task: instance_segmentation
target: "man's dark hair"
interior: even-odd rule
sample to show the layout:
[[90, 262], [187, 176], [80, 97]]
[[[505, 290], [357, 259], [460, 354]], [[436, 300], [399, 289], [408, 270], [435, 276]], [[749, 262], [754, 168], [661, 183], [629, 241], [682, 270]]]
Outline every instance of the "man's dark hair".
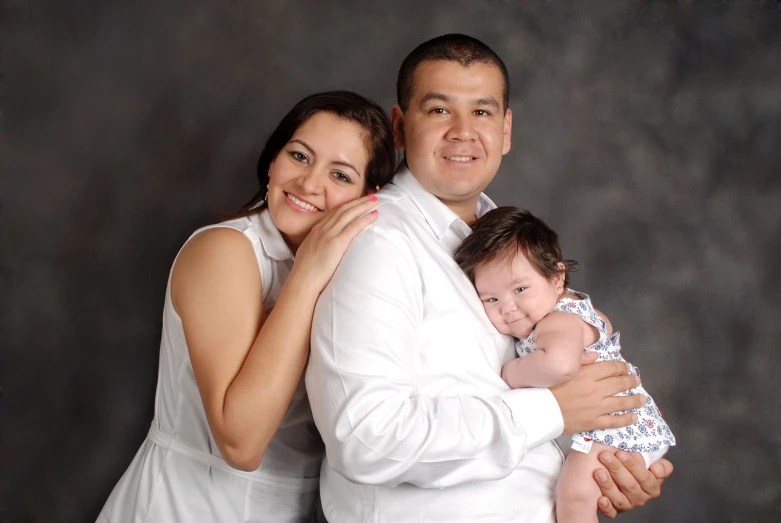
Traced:
[[[517, 253], [522, 253], [537, 270], [542, 275], [549, 280], [560, 272], [565, 272], [565, 287], [569, 285], [568, 273], [577, 270], [577, 261], [563, 259], [556, 233], [541, 220], [525, 210], [514, 207], [504, 206], [490, 211], [477, 220], [472, 226], [472, 234], [466, 238], [455, 252], [455, 261], [473, 283], [475, 270], [480, 266], [498, 259], [514, 257]], [[563, 263], [565, 268], [561, 269], [558, 263]]]
[[427, 61], [454, 61], [465, 67], [478, 63], [493, 65], [499, 69], [504, 79], [503, 100], [504, 111], [508, 108], [510, 83], [507, 68], [499, 56], [488, 46], [479, 40], [463, 34], [446, 34], [424, 42], [418, 46], [405, 58], [400, 67], [397, 79], [397, 102], [403, 111], [407, 110], [413, 92], [415, 71], [420, 64]]

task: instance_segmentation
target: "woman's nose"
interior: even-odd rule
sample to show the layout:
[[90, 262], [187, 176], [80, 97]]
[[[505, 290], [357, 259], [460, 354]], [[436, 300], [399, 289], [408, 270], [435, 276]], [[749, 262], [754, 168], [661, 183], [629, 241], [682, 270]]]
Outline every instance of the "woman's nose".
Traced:
[[323, 182], [325, 173], [319, 172], [321, 171], [315, 168], [310, 168], [305, 174], [299, 177], [298, 182], [299, 186], [307, 193], [312, 194], [316, 194], [320, 193], [323, 187]]

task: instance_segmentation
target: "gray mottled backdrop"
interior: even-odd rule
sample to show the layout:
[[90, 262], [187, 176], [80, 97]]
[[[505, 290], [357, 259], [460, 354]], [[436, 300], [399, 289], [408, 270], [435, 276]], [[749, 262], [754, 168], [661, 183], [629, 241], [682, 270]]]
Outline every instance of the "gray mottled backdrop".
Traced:
[[590, 293], [622, 332], [626, 356], [636, 363], [678, 437], [679, 446], [669, 454], [677, 469], [659, 500], [620, 519], [625, 522], [781, 522], [781, 430], [777, 376], [781, 367], [781, 287], [776, 269], [781, 236], [781, 14], [777, 2], [515, 2], [398, 2], [170, 1], [90, 1], [50, 2], [5, 0], [1, 8], [0, 120], [1, 324], [0, 521], [90, 522], [136, 451], [151, 420], [164, 287], [173, 255], [193, 228], [214, 220], [214, 212], [237, 208], [255, 191], [254, 162], [270, 129], [296, 100], [310, 92], [334, 88], [355, 89], [391, 108], [396, 71], [404, 55], [424, 39], [447, 32], [465, 32], [483, 39], [505, 58], [512, 77], [513, 147], [489, 192], [499, 203], [521, 205], [542, 216], [561, 233], [565, 254], [582, 262], [574, 286]]

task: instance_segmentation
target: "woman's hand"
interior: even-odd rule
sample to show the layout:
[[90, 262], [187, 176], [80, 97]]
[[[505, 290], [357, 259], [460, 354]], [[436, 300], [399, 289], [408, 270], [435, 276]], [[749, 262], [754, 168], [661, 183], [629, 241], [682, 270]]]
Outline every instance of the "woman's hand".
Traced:
[[364, 197], [346, 203], [327, 213], [321, 221], [313, 227], [310, 233], [298, 248], [293, 269], [289, 278], [304, 279], [306, 286], [320, 293], [329, 282], [353, 238], [362, 230], [376, 219], [378, 199], [373, 193]]

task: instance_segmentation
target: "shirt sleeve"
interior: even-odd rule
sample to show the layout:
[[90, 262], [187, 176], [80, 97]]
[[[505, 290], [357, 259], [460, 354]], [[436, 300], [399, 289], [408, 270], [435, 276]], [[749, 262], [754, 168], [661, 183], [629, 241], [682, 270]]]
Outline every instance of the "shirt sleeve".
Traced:
[[564, 427], [558, 405], [548, 389], [528, 389], [508, 390], [479, 397], [421, 395], [417, 386], [419, 361], [416, 333], [422, 319], [423, 285], [412, 248], [403, 239], [393, 238], [370, 227], [356, 238], [317, 304], [312, 329], [312, 350], [306, 376], [306, 384], [315, 421], [325, 443], [329, 466], [352, 482], [371, 485], [395, 486], [407, 482], [426, 488], [442, 488], [471, 481], [500, 479], [510, 474], [522, 461], [527, 451], [560, 435]]

